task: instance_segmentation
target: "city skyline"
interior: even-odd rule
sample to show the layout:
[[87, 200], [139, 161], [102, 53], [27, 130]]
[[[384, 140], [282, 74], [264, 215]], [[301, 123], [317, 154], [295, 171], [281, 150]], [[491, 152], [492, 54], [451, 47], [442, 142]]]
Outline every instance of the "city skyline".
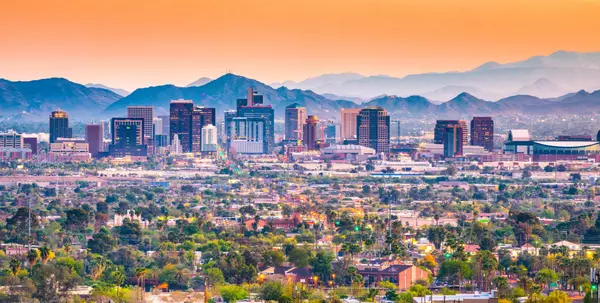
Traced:
[[[215, 1], [201, 2], [183, 1], [176, 6], [157, 1], [141, 2], [137, 1], [61, 1], [49, 3], [38, 1], [7, 3], [0, 14], [0, 26], [10, 29], [5, 39], [12, 42], [0, 49], [0, 63], [4, 68], [1, 77], [13, 80], [27, 80], [51, 77], [63, 77], [83, 83], [100, 83], [129, 90], [168, 83], [183, 86], [201, 77], [215, 78], [230, 70], [269, 83], [290, 80], [298, 81], [324, 73], [356, 72], [368, 75], [384, 74], [398, 77], [415, 73], [469, 70], [488, 61], [511, 62], [560, 50], [587, 52], [600, 50], [600, 42], [591, 38], [600, 23], [595, 13], [600, 9], [600, 2], [587, 0], [563, 1], [422, 1], [343, 1], [286, 3], [235, 1], [235, 5]], [[203, 18], [196, 17], [201, 11]]]

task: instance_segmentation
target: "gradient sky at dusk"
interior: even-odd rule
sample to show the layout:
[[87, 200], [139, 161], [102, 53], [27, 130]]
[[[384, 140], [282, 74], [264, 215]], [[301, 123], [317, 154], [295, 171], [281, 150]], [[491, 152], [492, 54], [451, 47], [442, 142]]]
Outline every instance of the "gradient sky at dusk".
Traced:
[[521, 60], [534, 55], [545, 55], [557, 50], [600, 51], [600, 0], [194, 0], [3, 0], [0, 9], [0, 27], [3, 33], [0, 48], [0, 77], [12, 80], [27, 80], [56, 76], [64, 77], [80, 83], [94, 82], [127, 89], [170, 83], [183, 86], [203, 76], [215, 78], [229, 70], [267, 83], [286, 80], [298, 80], [324, 73], [353, 71], [369, 75], [384, 74], [399, 76], [414, 73], [471, 69], [487, 61], [507, 62]]

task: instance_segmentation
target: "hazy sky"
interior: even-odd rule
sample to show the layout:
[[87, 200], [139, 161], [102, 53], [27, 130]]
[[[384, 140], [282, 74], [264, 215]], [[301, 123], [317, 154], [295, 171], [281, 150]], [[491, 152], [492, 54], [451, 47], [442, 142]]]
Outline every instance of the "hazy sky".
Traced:
[[382, 74], [401, 76], [411, 73], [470, 69], [487, 61], [507, 62], [521, 60], [534, 55], [545, 55], [557, 50], [600, 51], [600, 0], [193, 0], [0, 0], [0, 26], [1, 30], [0, 59], [0, 77], [12, 80], [26, 80], [58, 76], [82, 83], [93, 82], [128, 89], [168, 83], [185, 85], [203, 76], [215, 78], [229, 70], [267, 83], [286, 80], [298, 80], [324, 73], [353, 71], [369, 75]]

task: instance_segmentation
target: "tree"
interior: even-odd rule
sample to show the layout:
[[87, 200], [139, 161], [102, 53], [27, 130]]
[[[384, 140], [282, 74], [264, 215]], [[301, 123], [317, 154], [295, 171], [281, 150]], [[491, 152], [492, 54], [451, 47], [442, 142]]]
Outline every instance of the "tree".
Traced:
[[223, 274], [221, 270], [217, 268], [210, 268], [205, 271], [208, 281], [209, 285], [213, 286], [218, 285], [220, 285], [224, 283], [224, 278]]
[[482, 238], [481, 239], [479, 246], [480, 244], [480, 250], [484, 250], [493, 251], [495, 250], [497, 246], [496, 242], [493, 238], [486, 236]]
[[422, 264], [433, 273], [437, 267], [438, 265], [438, 264], [435, 259], [432, 255], [428, 254], [423, 259]]
[[80, 232], [87, 226], [89, 219], [89, 213], [81, 208], [74, 208], [66, 211], [66, 219], [63, 224], [67, 230]]
[[40, 254], [39, 250], [35, 249], [31, 249], [27, 254], [27, 258], [30, 267], [33, 267], [39, 259], [40, 258]]
[[122, 226], [116, 227], [118, 232], [119, 239], [119, 243], [122, 243], [128, 245], [138, 245], [140, 241], [142, 232], [139, 223], [135, 222], [125, 219], [123, 222]]
[[545, 298], [544, 302], [547, 303], [571, 303], [572, 300], [569, 298], [568, 294], [564, 292], [559, 290], [556, 290], [552, 292]]
[[39, 249], [40, 253], [41, 260], [44, 264], [49, 260], [53, 259], [54, 257], [54, 252], [46, 246], [44, 246]]
[[19, 271], [20, 271], [21, 267], [21, 262], [17, 259], [11, 259], [9, 265], [11, 271], [14, 277], [15, 276], [16, 276]]
[[234, 303], [238, 301], [239, 300], [246, 298], [248, 295], [247, 291], [242, 287], [241, 286], [233, 285], [225, 285], [220, 288], [220, 293], [222, 298], [228, 303]]
[[262, 285], [259, 291], [261, 298], [262, 298], [267, 301], [277, 301], [282, 296], [283, 292], [283, 286], [281, 282], [279, 281], [269, 281], [271, 282], [267, 282]]
[[94, 234], [92, 238], [88, 240], [88, 247], [90, 251], [97, 254], [104, 255], [111, 251], [116, 246], [116, 240], [112, 236], [110, 232], [106, 227], [102, 227], [98, 233]]
[[548, 286], [550, 282], [554, 282], [558, 280], [558, 276], [554, 270], [548, 268], [544, 268], [540, 270], [539, 270], [536, 275], [535, 277], [535, 281], [540, 284]]
[[116, 295], [119, 302], [121, 301], [121, 296], [120, 298], [119, 292], [121, 285], [124, 283], [125, 279], [125, 275], [119, 270], [115, 270], [110, 273], [110, 282], [116, 286], [117, 295]]
[[288, 255], [288, 260], [292, 263], [297, 267], [306, 267], [309, 265], [309, 261], [310, 257], [309, 252], [305, 249], [296, 247], [292, 249]]
[[264, 252], [262, 256], [263, 264], [263, 265], [269, 267], [274, 266], [278, 266], [285, 261], [285, 255], [282, 251], [278, 250], [271, 250]]
[[331, 275], [332, 269], [332, 261], [334, 260], [334, 256], [330, 253], [322, 251], [319, 251], [314, 258], [310, 259], [310, 264], [312, 268], [313, 273], [318, 276], [321, 281], [327, 281]]

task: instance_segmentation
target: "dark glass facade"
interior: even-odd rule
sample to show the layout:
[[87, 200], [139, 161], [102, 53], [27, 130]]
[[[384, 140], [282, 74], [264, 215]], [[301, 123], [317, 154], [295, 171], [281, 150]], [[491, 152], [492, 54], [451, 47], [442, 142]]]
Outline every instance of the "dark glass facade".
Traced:
[[176, 134], [179, 136], [179, 141], [182, 148], [182, 152], [192, 152], [192, 116], [194, 108], [194, 103], [190, 100], [177, 100], [175, 101], [171, 101], [170, 106], [170, 139], [171, 145]]
[[215, 125], [216, 123], [216, 115], [215, 108], [195, 107], [192, 114], [192, 128], [191, 126], [192, 134], [192, 150], [190, 151], [197, 153], [201, 152], [202, 132], [203, 127], [210, 124]]
[[437, 120], [436, 125], [434, 131], [434, 144], [443, 144], [445, 139], [444, 138], [445, 132], [447, 127], [458, 125], [462, 130], [462, 139], [463, 145], [468, 145], [467, 122], [464, 120]]
[[390, 153], [390, 117], [385, 109], [378, 107], [368, 107], [361, 110], [357, 117], [357, 130], [358, 144], [364, 146], [372, 148], [378, 153]]
[[493, 151], [494, 145], [494, 122], [491, 117], [474, 117], [471, 121], [471, 145], [476, 146], [480, 146], [484, 147], [488, 151]]
[[51, 113], [49, 120], [49, 134], [50, 132], [49, 141], [51, 143], [55, 143], [57, 138], [72, 138], [72, 130], [69, 126], [69, 117], [67, 113], [63, 111], [59, 110]]

